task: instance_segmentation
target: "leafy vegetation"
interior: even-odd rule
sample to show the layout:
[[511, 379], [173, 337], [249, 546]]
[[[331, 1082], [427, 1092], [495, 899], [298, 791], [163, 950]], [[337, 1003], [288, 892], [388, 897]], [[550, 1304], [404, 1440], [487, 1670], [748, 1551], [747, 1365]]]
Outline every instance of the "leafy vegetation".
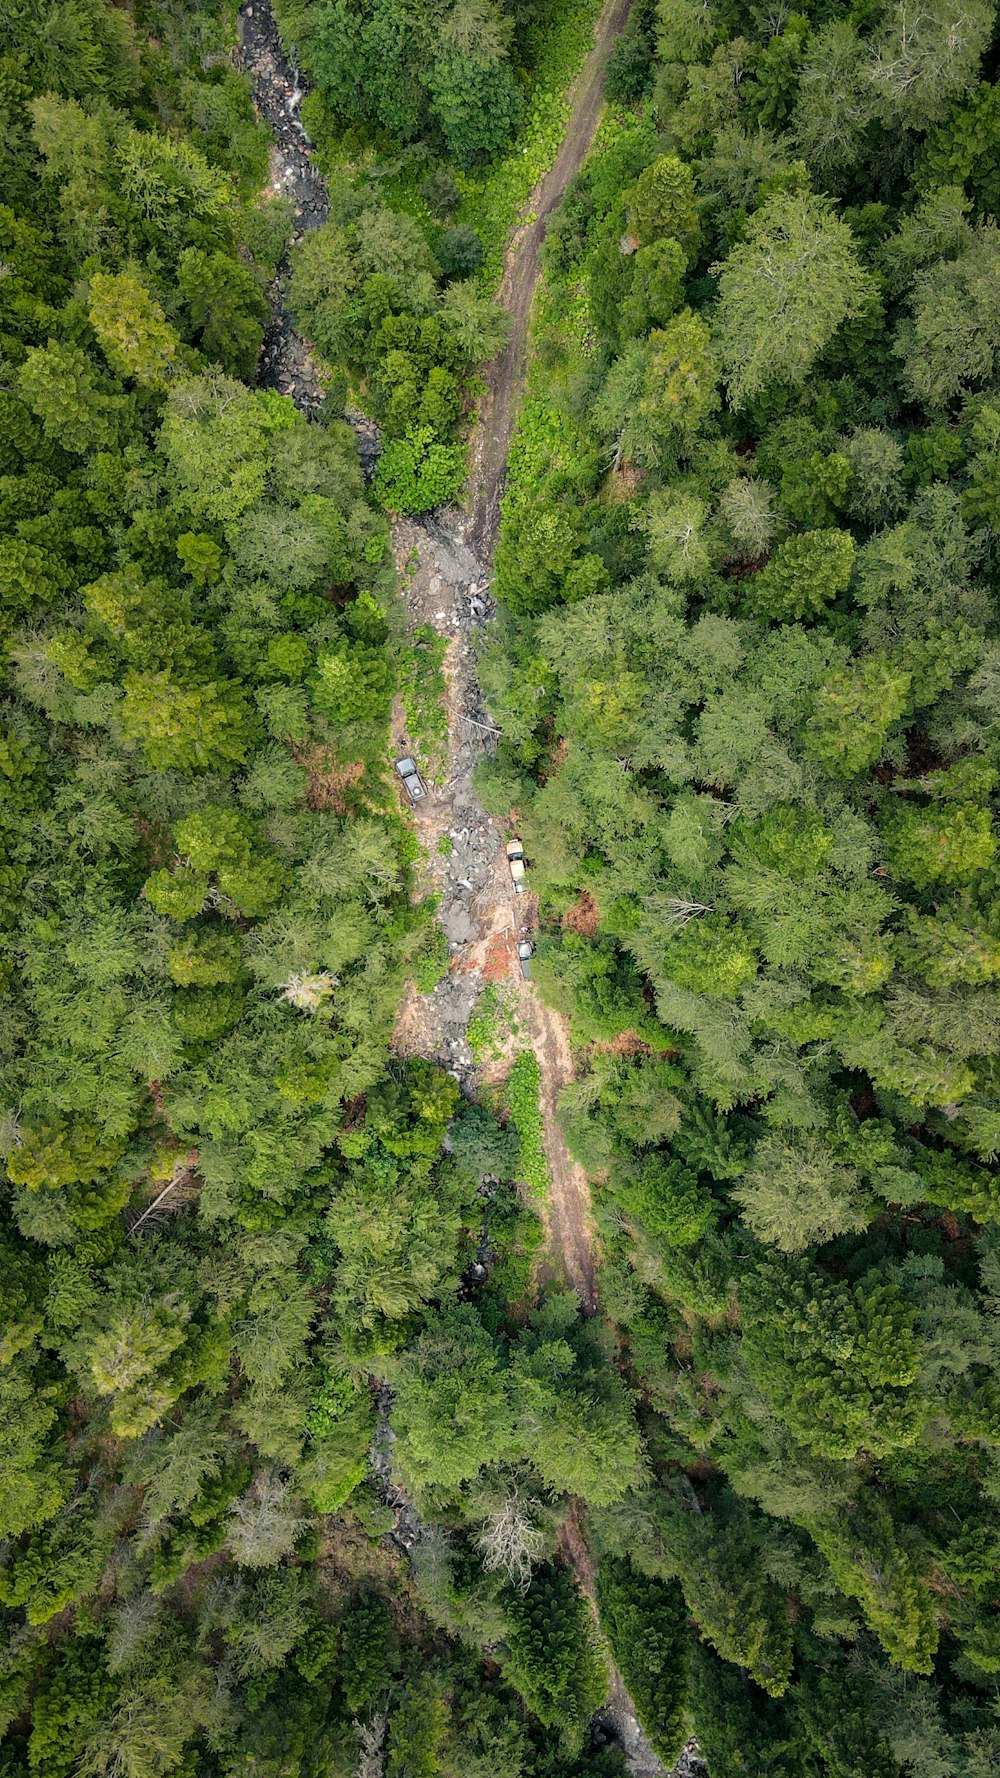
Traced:
[[[538, 1058], [516, 1055], [500, 1122], [432, 1063], [391, 1058], [388, 1039], [406, 980], [430, 992], [449, 956], [414, 888], [415, 837], [389, 787], [389, 707], [401, 690], [418, 744], [441, 741], [437, 647], [404, 633], [382, 509], [420, 510], [458, 486], [470, 372], [503, 338], [488, 288], [508, 221], [562, 130], [561, 95], [589, 31], [589, 9], [283, 0], [280, 19], [318, 85], [309, 107], [336, 168], [330, 220], [294, 250], [291, 300], [319, 349], [379, 419], [387, 443], [374, 491], [365, 488], [351, 431], [252, 386], [272, 282], [292, 226], [286, 205], [262, 196], [269, 144], [228, 56], [232, 13], [205, 0], [48, 0], [4, 9], [0, 443], [2, 1137], [0, 1375], [1, 1778], [375, 1778], [621, 1778], [620, 1755], [590, 1742], [611, 1653], [664, 1760], [695, 1730], [713, 1778], [986, 1778], [998, 1759], [998, 1395], [996, 544], [1000, 416], [994, 12], [986, 5], [816, 7], [799, 14], [639, 0], [611, 61], [613, 113], [553, 225], [495, 572], [502, 608], [481, 671], [503, 737], [479, 776], [490, 808], [517, 811], [541, 912], [534, 982], [569, 1022], [580, 1065], [561, 1115], [598, 1196], [603, 1317], [535, 1279], [541, 1224], [521, 1199], [547, 1190]], [[490, 989], [468, 1033], [480, 1058], [497, 1052], [508, 1008]], [[597, 1621], [565, 1558], [586, 1537], [596, 1563]]]
[[[347, 1778], [369, 1756], [396, 1774], [498, 1770], [516, 1778], [596, 1778], [620, 1766], [584, 1749], [579, 1719], [534, 1716], [478, 1650], [517, 1635], [505, 1592], [554, 1545], [563, 1500], [582, 1486], [607, 1499], [602, 1445], [618, 1450], [618, 1491], [642, 1471], [630, 1400], [570, 1298], [535, 1304], [536, 1221], [518, 1204], [516, 1140], [430, 1063], [389, 1061], [389, 1033], [408, 976], [428, 990], [448, 965], [447, 944], [412, 892], [416, 842], [388, 782], [389, 710], [402, 685], [427, 748], [441, 741], [439, 655], [426, 636], [407, 641], [390, 565], [386, 517], [365, 487], [350, 429], [305, 421], [286, 398], [252, 387], [273, 278], [293, 220], [284, 204], [261, 197], [269, 145], [230, 61], [230, 9], [147, 0], [124, 9], [96, 0], [7, 7], [3, 61], [0, 523], [3, 1020], [0, 1371], [0, 1608], [4, 1778], [162, 1778], [177, 1775]], [[347, 205], [295, 274], [303, 308], [344, 329], [343, 362], [370, 387], [390, 438], [429, 422], [455, 474], [458, 377], [499, 335], [480, 298], [385, 214], [367, 212], [363, 231]], [[455, 1539], [455, 1603], [446, 1623], [404, 1565], [396, 1488], [405, 1475], [419, 1501], [425, 1545]], [[443, 1433], [455, 1370], [451, 1328], [461, 1336], [460, 1398], [496, 1412], [495, 1423]], [[353, 253], [360, 305], [339, 319], [322, 281], [338, 252]], [[398, 1464], [383, 1466], [385, 1380], [397, 1388]], [[435, 413], [415, 412], [403, 386], [428, 368]], [[409, 301], [384, 299], [396, 255]], [[457, 270], [462, 239], [441, 252]]]
[[522, 1029], [516, 991], [507, 983], [492, 983], [485, 986], [467, 1026], [467, 1039], [474, 1061], [478, 1064], [498, 1058], [508, 1037], [520, 1035]]
[[603, 1626], [648, 1727], [671, 1758], [692, 1720], [712, 1772], [971, 1774], [997, 1759], [995, 1461], [988, 1415], [996, 1371], [996, 1028], [991, 957], [997, 910], [992, 664], [996, 647], [996, 504], [991, 495], [1000, 325], [991, 290], [995, 230], [983, 159], [993, 126], [993, 10], [824, 7], [765, 21], [758, 10], [670, 3], [636, 10], [612, 69], [616, 112], [548, 232], [529, 387], [512, 456], [495, 576], [503, 608], [480, 674], [503, 739], [479, 779], [490, 808], [516, 809], [540, 902], [537, 987], [570, 1020], [580, 1067], [561, 1108], [570, 1145], [596, 1182], [604, 1253], [602, 1299], [641, 1397], [649, 1479], [592, 1519]]
[[[446, 765], [448, 737], [446, 699], [447, 686], [442, 668], [448, 646], [447, 641], [430, 625], [419, 625], [412, 632], [401, 662], [400, 687], [408, 733], [417, 751], [418, 762], [431, 780], [440, 781]], [[450, 851], [450, 842], [444, 856]]]
[[532, 1194], [544, 1198], [549, 1184], [548, 1168], [544, 1145], [544, 1130], [539, 1097], [540, 1081], [540, 1066], [533, 1050], [522, 1050], [516, 1056], [505, 1083], [504, 1094], [518, 1137], [519, 1151], [519, 1176]]

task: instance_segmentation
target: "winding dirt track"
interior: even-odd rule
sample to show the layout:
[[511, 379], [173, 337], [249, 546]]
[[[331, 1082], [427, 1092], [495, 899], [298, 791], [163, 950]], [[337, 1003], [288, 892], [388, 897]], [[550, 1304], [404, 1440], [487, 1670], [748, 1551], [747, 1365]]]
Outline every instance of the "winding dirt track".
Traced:
[[533, 192], [528, 208], [530, 219], [514, 232], [508, 246], [498, 301], [511, 317], [512, 326], [505, 349], [484, 372], [487, 387], [470, 447], [468, 542], [483, 563], [491, 561], [499, 525], [499, 505], [516, 415], [517, 398], [523, 385], [531, 307], [539, 274], [539, 250], [552, 214], [581, 167], [592, 144], [600, 116], [606, 70], [612, 48], [627, 19], [633, 0], [608, 0], [596, 24], [594, 42], [580, 72], [571, 97], [571, 117], [555, 163]]
[[529, 1028], [540, 1071], [540, 1103], [550, 1187], [545, 1203], [539, 1206], [546, 1237], [545, 1246], [552, 1272], [559, 1272], [576, 1292], [586, 1315], [593, 1315], [598, 1307], [598, 1279], [590, 1191], [586, 1173], [569, 1155], [558, 1117], [558, 1102], [561, 1091], [573, 1078], [573, 1067], [565, 1019], [544, 1004], [536, 992], [529, 996]]
[[[592, 144], [600, 118], [607, 65], [614, 44], [627, 19], [633, 0], [607, 0], [595, 27], [594, 42], [572, 90], [569, 124], [556, 160], [528, 200], [528, 219], [511, 235], [497, 299], [513, 323], [504, 350], [483, 372], [486, 387], [470, 442], [465, 536], [480, 563], [490, 565], [499, 531], [501, 497], [526, 369], [530, 315], [540, 272], [539, 251], [551, 217], [581, 167]], [[584, 1170], [570, 1158], [557, 1115], [559, 1094], [574, 1075], [565, 1020], [530, 991], [526, 994], [531, 1036], [541, 1071], [540, 1098], [551, 1190], [542, 1211], [550, 1267], [576, 1290], [586, 1315], [595, 1313], [598, 1305], [595, 1241], [589, 1186]]]

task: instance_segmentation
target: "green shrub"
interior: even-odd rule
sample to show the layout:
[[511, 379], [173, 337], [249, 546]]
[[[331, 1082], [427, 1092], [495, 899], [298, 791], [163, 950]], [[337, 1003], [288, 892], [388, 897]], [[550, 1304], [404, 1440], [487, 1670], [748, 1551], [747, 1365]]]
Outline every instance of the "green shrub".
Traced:
[[588, 1609], [566, 1569], [560, 1563], [550, 1562], [537, 1569], [525, 1594], [510, 1591], [504, 1598], [509, 1620], [504, 1667], [532, 1711], [545, 1726], [558, 1727], [579, 1746], [587, 1720], [603, 1699], [606, 1678], [595, 1645]]
[[518, 1053], [505, 1085], [505, 1096], [519, 1139], [519, 1170], [521, 1179], [533, 1195], [544, 1197], [549, 1189], [549, 1175], [544, 1143], [544, 1127], [540, 1104], [540, 1067], [534, 1052], [529, 1050]]
[[675, 1762], [688, 1736], [685, 1711], [689, 1636], [684, 1598], [678, 1585], [648, 1578], [633, 1569], [628, 1559], [603, 1559], [599, 1567], [597, 1585], [600, 1620], [642, 1726], [657, 1753], [669, 1766]]
[[400, 438], [386, 441], [380, 457], [373, 483], [375, 495], [390, 512], [422, 513], [444, 505], [458, 493], [464, 481], [465, 455], [462, 445], [441, 443], [429, 428], [423, 427]]

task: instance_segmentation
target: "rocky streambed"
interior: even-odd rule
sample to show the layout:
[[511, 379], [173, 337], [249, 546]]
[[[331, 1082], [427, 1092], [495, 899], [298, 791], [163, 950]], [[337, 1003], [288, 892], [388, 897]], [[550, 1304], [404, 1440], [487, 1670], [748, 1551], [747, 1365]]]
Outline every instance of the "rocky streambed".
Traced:
[[[291, 204], [293, 224], [290, 246], [327, 220], [329, 212], [328, 187], [313, 157], [312, 146], [298, 112], [306, 91], [295, 65], [284, 54], [269, 0], [248, 0], [239, 10], [237, 63], [249, 77], [257, 111], [272, 132], [269, 192]], [[258, 382], [291, 397], [303, 412], [313, 417], [324, 399], [310, 350], [293, 326], [284, 300], [289, 268], [287, 252], [269, 289], [271, 313], [258, 364]], [[355, 427], [363, 466], [370, 472], [378, 453], [378, 428], [364, 416], [353, 413], [348, 416]]]
[[[506, 861], [505, 834], [483, 807], [472, 784], [476, 762], [495, 745], [495, 729], [483, 703], [476, 670], [476, 637], [493, 614], [489, 561], [479, 560], [472, 539], [493, 534], [472, 516], [478, 504], [472, 491], [468, 514], [449, 509], [417, 519], [397, 517], [391, 527], [393, 556], [411, 629], [429, 623], [448, 643], [444, 666], [447, 689], [447, 752], [426, 799], [412, 811], [425, 853], [424, 888], [438, 896], [438, 918], [453, 962], [432, 994], [411, 993], [401, 1011], [395, 1039], [399, 1051], [440, 1061], [472, 1096], [477, 1075], [468, 1046], [468, 1024], [486, 981], [508, 979], [520, 986], [514, 949], [531, 899], [514, 895]], [[293, 63], [284, 54], [269, 0], [245, 0], [238, 13], [238, 63], [250, 78], [257, 109], [273, 133], [269, 190], [291, 202], [293, 217], [291, 245], [329, 217], [328, 193], [299, 114], [305, 88]], [[258, 382], [288, 395], [307, 416], [314, 417], [325, 397], [308, 344], [297, 334], [284, 301], [289, 267], [286, 255], [270, 288], [271, 317], [258, 366]], [[396, 1542], [406, 1551], [421, 1537], [420, 1522], [392, 1476], [391, 1393], [382, 1385], [377, 1397], [378, 1419], [371, 1466], [384, 1501], [392, 1508]], [[620, 1743], [634, 1778], [665, 1778], [665, 1769], [643, 1735], [617, 1673], [612, 1695], [593, 1726]], [[368, 474], [378, 456], [378, 429], [366, 416], [348, 411]], [[397, 700], [392, 740], [397, 754], [420, 750], [408, 733], [405, 710]], [[708, 1778], [693, 1742], [684, 1752], [672, 1778]], [[478, 506], [495, 507], [494, 475]]]
[[[439, 918], [454, 964], [433, 995], [411, 995], [400, 1019], [400, 1048], [441, 1061], [471, 1090], [472, 1068], [466, 1038], [468, 1022], [482, 987], [486, 951], [497, 924], [514, 933], [514, 907], [504, 859], [504, 836], [479, 803], [471, 783], [476, 760], [493, 745], [492, 724], [482, 705], [475, 669], [475, 633], [491, 614], [487, 570], [464, 541], [464, 516], [452, 509], [420, 519], [398, 518], [392, 524], [392, 546], [410, 626], [430, 624], [448, 641], [448, 755], [415, 819], [428, 858], [425, 887], [439, 896]], [[294, 217], [290, 247], [329, 217], [329, 195], [299, 113], [307, 88], [281, 45], [270, 0], [246, 0], [238, 14], [238, 62], [251, 81], [257, 111], [273, 132], [269, 191], [288, 200]], [[284, 299], [289, 268], [287, 254], [269, 291], [271, 313], [258, 368], [258, 382], [291, 397], [302, 412], [314, 417], [324, 397], [310, 348], [296, 331]], [[369, 474], [378, 454], [378, 427], [357, 411], [347, 411]], [[420, 749], [407, 733], [404, 711], [396, 706], [393, 741], [397, 754]], [[445, 835], [451, 847], [436, 850]]]

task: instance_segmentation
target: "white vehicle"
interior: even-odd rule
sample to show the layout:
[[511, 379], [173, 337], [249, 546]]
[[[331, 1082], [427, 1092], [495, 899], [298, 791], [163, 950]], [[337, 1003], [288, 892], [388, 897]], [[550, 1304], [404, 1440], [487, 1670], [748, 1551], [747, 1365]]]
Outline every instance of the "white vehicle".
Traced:
[[419, 774], [415, 761], [408, 756], [396, 762], [395, 768], [411, 801], [415, 803], [427, 796], [427, 789]]
[[534, 953], [534, 946], [528, 939], [522, 939], [517, 946], [517, 954], [519, 961], [521, 974], [524, 979], [530, 979], [532, 974], [531, 963]]
[[523, 846], [520, 841], [515, 840], [507, 843], [506, 852], [510, 873], [516, 893], [520, 894], [525, 892], [525, 867]]

